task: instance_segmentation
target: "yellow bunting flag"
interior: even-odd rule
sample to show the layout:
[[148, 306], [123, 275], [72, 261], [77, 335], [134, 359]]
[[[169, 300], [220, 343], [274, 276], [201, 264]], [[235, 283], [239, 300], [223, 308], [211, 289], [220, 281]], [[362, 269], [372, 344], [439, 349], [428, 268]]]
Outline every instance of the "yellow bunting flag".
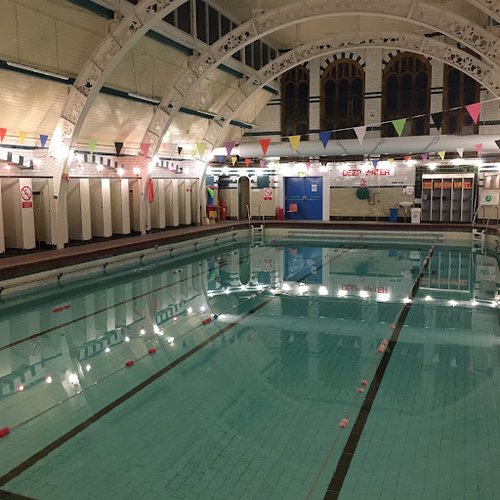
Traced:
[[20, 131], [19, 133], [19, 137], [21, 145], [23, 144], [25, 139], [27, 135], [27, 133], [23, 131]]
[[441, 158], [443, 161], [445, 158], [446, 151], [439, 151], [438, 154]]
[[394, 161], [394, 159], [392, 158], [388, 158], [387, 161], [391, 166]]
[[203, 155], [206, 149], [207, 145], [206, 143], [197, 143], [197, 149], [201, 159], [202, 156], [203, 158]]
[[290, 136], [289, 139], [291, 145], [294, 152], [295, 153], [297, 153], [297, 151], [301, 138], [300, 134], [295, 136]]
[[233, 167], [235, 165], [237, 161], [237, 157], [235, 156], [232, 156], [231, 158]]

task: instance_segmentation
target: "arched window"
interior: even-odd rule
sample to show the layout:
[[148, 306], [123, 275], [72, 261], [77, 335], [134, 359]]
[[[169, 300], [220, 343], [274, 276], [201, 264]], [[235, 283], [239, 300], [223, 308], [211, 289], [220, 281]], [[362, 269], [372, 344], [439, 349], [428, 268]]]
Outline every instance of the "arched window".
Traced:
[[[431, 80], [431, 66], [425, 57], [415, 54], [404, 52], [393, 58], [387, 65], [383, 73], [383, 96], [382, 101], [383, 121], [389, 121], [404, 118], [408, 118], [418, 115], [424, 115], [407, 121], [402, 135], [429, 135], [429, 124]], [[388, 137], [397, 135], [392, 123], [382, 124], [382, 137]]]
[[[321, 81], [321, 111], [320, 115], [322, 131], [331, 131], [363, 125], [364, 121], [364, 97], [365, 73], [361, 65], [350, 59], [344, 59], [336, 60], [328, 66], [323, 73]], [[331, 136], [338, 139], [355, 138], [354, 130], [337, 131]]]
[[480, 84], [469, 76], [452, 67], [445, 65], [444, 70], [444, 78], [443, 107], [444, 112], [442, 130], [442, 134], [457, 134], [462, 135], [478, 133], [478, 124], [475, 124], [465, 107], [466, 105], [475, 103], [480, 100]]
[[287, 137], [295, 135], [307, 135], [301, 139], [306, 140], [309, 133], [309, 71], [303, 66], [298, 66], [283, 74], [281, 82], [281, 95], [282, 99], [281, 112], [281, 130], [282, 136]]

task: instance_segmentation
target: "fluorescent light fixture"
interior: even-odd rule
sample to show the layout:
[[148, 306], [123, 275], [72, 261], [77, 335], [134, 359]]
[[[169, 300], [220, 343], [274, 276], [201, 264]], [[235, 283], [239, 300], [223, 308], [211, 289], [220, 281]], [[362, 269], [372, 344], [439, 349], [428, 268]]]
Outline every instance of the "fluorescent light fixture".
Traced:
[[19, 63], [10, 61], [6, 61], [8, 66], [43, 75], [63, 80], [69, 80], [69, 77], [48, 71], [36, 68]]
[[428, 169], [434, 170], [437, 166], [437, 164], [435, 163], [429, 163], [428, 167], [430, 168]]
[[256, 128], [257, 126], [257, 125], [252, 123], [241, 121], [240, 122], [240, 123], [251, 128]]
[[161, 101], [157, 99], [148, 97], [147, 96], [143, 96], [139, 94], [133, 93], [128, 93], [129, 97], [131, 97], [140, 100], [157, 105], [160, 104]]
[[324, 286], [320, 286], [318, 290], [318, 293], [321, 295], [327, 295], [328, 293], [328, 289]]
[[450, 161], [455, 165], [461, 165], [465, 163], [463, 159], [461, 158], [455, 158]]
[[454, 300], [450, 300], [449, 302], [448, 300], [448, 305], [452, 306], [453, 307], [457, 306], [458, 304], [458, 302]]
[[338, 292], [338, 296], [341, 297], [346, 297], [347, 295], [347, 290], [339, 290]]
[[359, 296], [362, 298], [368, 298], [369, 294], [368, 291], [363, 290], [359, 292]]

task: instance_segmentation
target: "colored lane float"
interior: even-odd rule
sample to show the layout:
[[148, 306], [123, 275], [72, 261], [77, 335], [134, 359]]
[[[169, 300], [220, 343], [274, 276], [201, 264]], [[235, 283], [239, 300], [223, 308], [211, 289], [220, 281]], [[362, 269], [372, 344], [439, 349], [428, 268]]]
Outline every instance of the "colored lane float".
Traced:
[[126, 365], [128, 367], [130, 367], [134, 365], [135, 363], [135, 362], [131, 360], [131, 361], [126, 362], [125, 366]]
[[0, 429], [0, 438], [2, 438], [10, 434], [10, 428], [6, 427], [2, 429]]
[[58, 307], [53, 309], [52, 312], [59, 312], [65, 310], [63, 309], [68, 309], [72, 306], [68, 304], [65, 305], [60, 307]]
[[347, 427], [349, 423], [348, 419], [344, 418], [344, 420], [343, 418], [339, 424], [340, 429], [341, 428], [345, 428]]
[[154, 348], [150, 349], [148, 351], [149, 354], [153, 354], [157, 352], [158, 351]]
[[172, 273], [173, 274], [179, 274], [183, 272], [183, 269], [175, 269], [177, 270], [173, 270]]
[[212, 320], [212, 318], [207, 318], [204, 320], [202, 320], [202, 324], [206, 325], [207, 324], [211, 322]]

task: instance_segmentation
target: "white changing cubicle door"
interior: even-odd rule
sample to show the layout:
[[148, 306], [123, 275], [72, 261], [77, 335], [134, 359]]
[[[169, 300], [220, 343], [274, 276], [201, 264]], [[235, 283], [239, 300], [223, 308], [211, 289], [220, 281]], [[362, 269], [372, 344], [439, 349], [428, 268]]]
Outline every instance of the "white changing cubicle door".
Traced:
[[197, 179], [191, 179], [190, 182], [191, 183], [190, 187], [191, 209], [191, 217], [192, 223], [196, 224], [200, 224], [200, 214], [198, 186], [199, 186]]
[[[3, 218], [2, 197], [2, 193], [1, 184], [2, 180], [0, 177], [0, 253], [4, 253], [5, 251], [5, 240], [4, 229]], [[1, 370], [0, 373], [1, 375]]]
[[110, 179], [90, 179], [90, 193], [91, 211], [92, 235], [99, 237], [110, 237], [112, 234], [111, 207], [110, 183]]
[[154, 199], [151, 205], [151, 227], [157, 229], [161, 229], [165, 228], [166, 224], [165, 219], [166, 215], [165, 202], [165, 190], [164, 179], [153, 179], [153, 185]]
[[67, 197], [68, 225], [69, 237], [70, 239], [86, 241], [91, 239], [92, 233], [90, 199], [90, 184], [89, 179], [70, 179], [68, 186]]
[[191, 225], [191, 211], [190, 188], [190, 179], [181, 179], [178, 181], [179, 201], [179, 223], [182, 225]]
[[179, 211], [178, 188], [178, 179], [165, 179], [165, 200], [166, 220], [167, 226], [174, 227], [179, 226]]
[[128, 179], [111, 179], [111, 202], [112, 224], [112, 230], [114, 234], [130, 234], [130, 218], [129, 195], [129, 183]]

